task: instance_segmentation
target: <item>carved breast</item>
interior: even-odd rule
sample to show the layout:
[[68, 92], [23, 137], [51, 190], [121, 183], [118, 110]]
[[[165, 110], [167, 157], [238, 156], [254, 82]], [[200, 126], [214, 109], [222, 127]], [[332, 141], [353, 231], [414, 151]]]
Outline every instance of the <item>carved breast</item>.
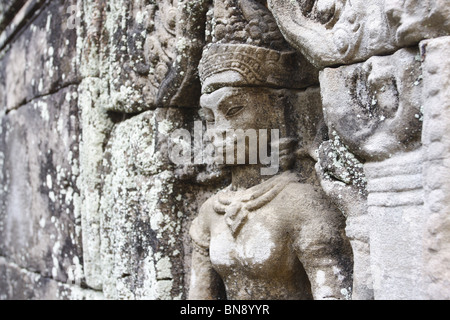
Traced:
[[301, 221], [297, 219], [298, 212], [302, 211], [297, 204], [297, 200], [291, 198], [290, 193], [281, 191], [274, 199], [260, 208], [248, 213], [239, 229], [234, 233], [226, 216], [215, 212], [211, 218], [210, 241], [209, 251], [211, 263], [224, 282], [228, 298], [279, 298], [310, 299], [310, 286], [304, 269], [294, 248], [297, 228], [295, 222], [300, 225]]
[[[264, 274], [272, 273], [276, 273], [280, 265], [286, 268], [292, 267], [295, 256], [288, 244], [288, 234], [284, 232], [278, 223], [283, 223], [274, 219], [268, 219], [268, 216], [277, 214], [270, 205], [250, 214], [247, 221], [240, 232], [235, 238], [225, 221], [225, 216], [216, 216], [217, 221], [211, 231], [210, 254], [210, 258], [213, 265], [220, 274], [225, 274], [235, 271], [235, 269], [247, 269], [245, 273], [254, 273], [255, 277], [264, 270]], [[272, 220], [273, 224], [268, 224], [268, 220]]]

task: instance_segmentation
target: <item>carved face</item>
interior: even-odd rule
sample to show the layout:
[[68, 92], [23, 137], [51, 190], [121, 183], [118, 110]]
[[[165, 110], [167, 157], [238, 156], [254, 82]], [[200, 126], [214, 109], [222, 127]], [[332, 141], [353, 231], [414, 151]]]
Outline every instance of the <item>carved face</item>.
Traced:
[[367, 160], [386, 158], [400, 146], [411, 146], [416, 140], [420, 132], [421, 124], [421, 97], [420, 93], [421, 79], [420, 63], [416, 51], [410, 50], [401, 50], [392, 56], [384, 57], [374, 57], [362, 64], [346, 66], [336, 69], [326, 69], [321, 73], [322, 95], [326, 121], [331, 132], [335, 131], [350, 148], [356, 154]]
[[[318, 66], [327, 66], [346, 62], [354, 56], [358, 56], [359, 45], [363, 33], [361, 28], [365, 28], [363, 32], [373, 34], [375, 44], [381, 37], [385, 37], [381, 23], [382, 10], [379, 4], [380, 0], [368, 1], [354, 0], [350, 1], [344, 0], [270, 0], [270, 7], [281, 29], [289, 42], [309, 58]], [[371, 22], [366, 24], [366, 17], [371, 14]]]
[[312, 0], [268, 0], [269, 7], [277, 21], [278, 25], [288, 41], [313, 62], [316, 66], [323, 67], [341, 64], [348, 64], [367, 59], [371, 56], [393, 52], [397, 48], [415, 44], [422, 39], [439, 35], [443, 29], [450, 30], [450, 24], [444, 17], [450, 11], [443, 1], [431, 2], [417, 0]]
[[[212, 141], [216, 149], [221, 148], [224, 141], [224, 152], [235, 154], [236, 150], [237, 140], [231, 135], [226, 136], [227, 131], [246, 130], [254, 131], [257, 139], [260, 140], [259, 129], [266, 130], [269, 143], [271, 129], [278, 129], [280, 137], [285, 136], [284, 115], [281, 99], [281, 91], [267, 88], [253, 88], [245, 87], [239, 88], [229, 87], [225, 87], [208, 94], [202, 95], [201, 100], [202, 114], [207, 123], [207, 128], [212, 137]], [[246, 155], [248, 160], [249, 143], [246, 143]]]

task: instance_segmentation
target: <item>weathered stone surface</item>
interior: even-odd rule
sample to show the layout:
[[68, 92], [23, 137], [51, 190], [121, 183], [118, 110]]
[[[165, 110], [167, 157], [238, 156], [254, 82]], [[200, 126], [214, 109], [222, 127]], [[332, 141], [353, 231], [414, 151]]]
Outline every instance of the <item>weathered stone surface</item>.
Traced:
[[426, 284], [425, 290], [427, 299], [450, 299], [450, 271], [449, 267], [450, 251], [450, 226], [449, 222], [450, 204], [450, 184], [450, 164], [449, 160], [450, 154], [450, 94], [448, 89], [450, 80], [450, 66], [448, 60], [442, 58], [450, 54], [450, 37], [444, 37], [425, 41], [421, 45], [422, 54], [424, 58], [424, 97], [426, 102], [424, 112], [424, 123], [422, 139], [424, 145], [423, 180], [425, 197], [424, 201], [425, 217], [426, 221], [424, 233], [424, 253]]
[[77, 186], [80, 191], [80, 200], [78, 209], [81, 219], [84, 269], [87, 285], [98, 290], [102, 289], [102, 280], [100, 276], [102, 272], [100, 245], [100, 224], [101, 220], [100, 205], [103, 180], [102, 175], [103, 156], [106, 144], [114, 125], [108, 114], [103, 106], [109, 102], [109, 97], [107, 93], [108, 84], [107, 80], [93, 77], [88, 77], [83, 80], [78, 88], [80, 115], [80, 120], [82, 128], [80, 147], [80, 176], [77, 182]]
[[367, 200], [367, 180], [363, 169], [364, 165], [360, 162], [336, 134], [331, 133], [329, 136], [330, 140], [323, 142], [318, 149], [317, 160], [315, 167], [322, 189], [334, 204], [342, 213], [346, 218], [346, 235], [349, 239], [353, 250], [353, 276], [352, 299], [357, 300], [370, 300], [374, 298], [373, 281], [371, 274], [371, 264], [369, 236], [370, 229], [369, 226], [370, 219], [368, 215]]
[[344, 0], [320, 0], [316, 1], [306, 0], [293, 1], [289, 0], [269, 0], [269, 7], [277, 20], [281, 30], [291, 44], [298, 49], [316, 65], [322, 67], [353, 63], [368, 59], [372, 56], [391, 53], [400, 48], [417, 44], [420, 40], [449, 34], [450, 28], [448, 18], [450, 14], [448, 5], [445, 0], [431, 1], [410, 0], [404, 1], [378, 0], [368, 2], [363, 0], [348, 1]]
[[299, 183], [296, 174], [291, 172], [286, 172], [250, 188], [236, 191], [226, 190], [210, 198], [201, 208], [198, 216], [191, 227], [191, 233], [196, 249], [193, 254], [190, 299], [219, 299], [225, 296], [229, 299], [317, 299], [348, 299], [351, 295], [351, 256], [350, 247], [343, 237], [344, 219], [336, 209], [330, 206], [319, 190], [308, 184]]
[[1, 162], [2, 166], [1, 182], [2, 188], [1, 192], [2, 208], [0, 219], [0, 254], [25, 269], [39, 272], [42, 276], [63, 282], [67, 281], [69, 269], [75, 266], [78, 280], [82, 281], [82, 256], [80, 218], [75, 209], [79, 200], [79, 192], [76, 183], [79, 173], [78, 151], [80, 130], [77, 103], [77, 86], [70, 86], [54, 94], [36, 99], [17, 110], [12, 111], [2, 118]]
[[29, 23], [34, 17], [38, 15], [41, 10], [45, 0], [29, 0], [19, 5], [19, 1], [17, 1], [17, 7], [13, 6], [10, 8], [13, 10], [11, 14], [8, 18], [8, 23], [4, 30], [0, 34], [0, 49], [8, 48], [9, 43], [13, 41], [14, 37], [20, 32], [22, 28], [26, 28]]
[[32, 21], [23, 31], [22, 36], [10, 44], [2, 53], [3, 57], [0, 61], [0, 107], [2, 111], [15, 109], [37, 97], [52, 93], [62, 88], [79, 82], [78, 69], [76, 55], [76, 29], [67, 27], [67, 8], [77, 1], [71, 1], [65, 1], [63, 6], [54, 1]]
[[[354, 289], [356, 294], [354, 298], [397, 299], [420, 299], [424, 297], [423, 266], [423, 256], [421, 248], [421, 231], [425, 222], [423, 215], [424, 194], [421, 163], [423, 151], [420, 147], [424, 107], [426, 102], [423, 92], [422, 56], [417, 49], [401, 49], [391, 56], [373, 57], [363, 63], [340, 67], [335, 69], [325, 68], [320, 75], [325, 120], [329, 128], [330, 136], [337, 135], [351, 152], [366, 162], [363, 175], [368, 180], [361, 190], [367, 197], [356, 196], [358, 194], [339, 191], [343, 204], [340, 209], [350, 214], [347, 223], [347, 234], [351, 239], [355, 257]], [[325, 179], [321, 183], [328, 195], [336, 198], [336, 191], [345, 189]], [[348, 184], [345, 178], [348, 174], [349, 165], [344, 163], [333, 177]], [[329, 153], [325, 158], [331, 158]], [[363, 284], [358, 289], [358, 283]]]
[[171, 208], [178, 203], [173, 195], [175, 178], [161, 142], [156, 143], [158, 133], [164, 139], [164, 133], [168, 135], [173, 125], [172, 119], [164, 117], [165, 110], [153, 112], [149, 111], [117, 125], [112, 133], [105, 156], [106, 162], [104, 166], [106, 170], [102, 201], [101, 242], [102, 249], [104, 290], [107, 297], [133, 299], [137, 298], [162, 299], [181, 298], [182, 292], [181, 272], [175, 270], [182, 265], [173, 261], [182, 259], [182, 244], [176, 241], [180, 234], [182, 213]]
[[123, 112], [134, 113], [152, 109], [163, 106], [173, 106], [190, 107], [195, 106], [198, 100], [199, 81], [196, 69], [203, 45], [206, 14], [207, 1], [174, 1], [160, 0], [149, 3], [145, 1], [136, 1], [132, 2], [121, 0], [108, 2], [110, 10], [106, 16], [106, 29], [109, 35], [108, 47], [109, 51], [110, 81], [112, 102], [107, 109]]
[[0, 5], [0, 32], [2, 32], [8, 25], [11, 21], [15, 15], [20, 9], [26, 1], [27, 0], [4, 0]]
[[415, 151], [400, 153], [382, 162], [366, 163], [364, 167], [368, 182], [368, 205], [371, 267], [373, 280], [374, 296], [377, 300], [406, 299], [424, 299], [423, 264], [425, 258], [422, 249], [423, 230], [426, 219], [424, 212], [424, 195], [422, 175], [423, 150], [419, 149]]
[[310, 87], [304, 90], [299, 90], [291, 97], [293, 102], [289, 104], [286, 111], [290, 116], [286, 120], [287, 130], [293, 137], [297, 143], [296, 156], [299, 168], [299, 172], [305, 173], [305, 176], [314, 176], [309, 173], [308, 165], [312, 171], [316, 160], [318, 160], [318, 149], [322, 142], [326, 140], [328, 135], [323, 119], [323, 107], [321, 97], [321, 91], [319, 87]]
[[[187, 298], [342, 299], [450, 299], [449, 180], [449, 66], [445, 59], [450, 54], [450, 10], [447, 1], [277, 0], [63, 0], [3, 0], [0, 11], [0, 299], [183, 299]], [[240, 153], [238, 146], [242, 139], [250, 144], [254, 136], [261, 143]], [[242, 158], [217, 164], [221, 150]], [[263, 129], [280, 131], [265, 141]], [[257, 164], [240, 164], [244, 153], [246, 159], [256, 159]]]
[[2, 289], [0, 295], [0, 300], [90, 300], [103, 299], [103, 295], [95, 291], [83, 289], [71, 282], [63, 283], [59, 282], [35, 272], [31, 272], [24, 269], [13, 263], [9, 262], [0, 256], [0, 286]]
[[[205, 181], [211, 181], [210, 173], [201, 172], [193, 166], [176, 166], [168, 161], [167, 138], [153, 140], [165, 130], [174, 130], [179, 127], [190, 128], [184, 115], [173, 110], [165, 117], [166, 110], [156, 110], [154, 119], [150, 122], [150, 112], [143, 116], [126, 116], [108, 111], [134, 112], [154, 107], [161, 80], [150, 74], [140, 75], [135, 68], [126, 69], [128, 73], [122, 73], [123, 65], [111, 61], [118, 58], [128, 61], [129, 56], [120, 52], [115, 56], [110, 56], [108, 51], [120, 41], [129, 38], [125, 45], [134, 58], [150, 54], [150, 61], [145, 61], [139, 66], [152, 69], [156, 67], [155, 63], [174, 64], [182, 69], [196, 60], [185, 50], [195, 44], [186, 43], [182, 46], [184, 55], [175, 61], [170, 61], [174, 34], [164, 15], [169, 14], [173, 19], [178, 13], [170, 3], [164, 1], [154, 4], [115, 2], [109, 12], [105, 2], [88, 1], [84, 3], [83, 9], [87, 26], [82, 43], [81, 63], [80, 68], [82, 75], [87, 77], [81, 83], [79, 91], [83, 130], [80, 156], [82, 172], [79, 182], [81, 193], [81, 210], [86, 284], [97, 289], [103, 289], [108, 298], [150, 298], [166, 299], [185, 296], [184, 265], [191, 249], [187, 240], [178, 244], [178, 254], [172, 254], [177, 249], [145, 247], [149, 242], [156, 243], [159, 230], [144, 234], [150, 228], [146, 214], [167, 214], [166, 220], [178, 226], [178, 232], [185, 233], [190, 214], [195, 212], [203, 193], [215, 186], [205, 185]], [[147, 91], [136, 96], [147, 104], [143, 109], [133, 100], [115, 100], [116, 71], [125, 76], [136, 77], [134, 82], [137, 93], [143, 84]], [[177, 200], [153, 186], [169, 183], [184, 196]], [[173, 271], [165, 271], [169, 276], [158, 276], [154, 268], [165, 264], [173, 264]], [[146, 189], [126, 190], [119, 192], [126, 181], [131, 186], [135, 183], [146, 185]], [[184, 203], [183, 205], [159, 207], [157, 197], [166, 198], [168, 202]], [[125, 26], [118, 25], [114, 19], [124, 13], [125, 19], [135, 21]], [[116, 229], [115, 219], [132, 223], [130, 229]], [[178, 179], [196, 179], [204, 187], [193, 187]], [[181, 94], [182, 106], [194, 106], [198, 103]], [[117, 131], [131, 135], [134, 142], [133, 147], [127, 145], [128, 141]], [[179, 6], [184, 10], [192, 10], [192, 15], [196, 16], [196, 9], [187, 3]], [[110, 39], [105, 46], [105, 40], [112, 31], [121, 35]], [[181, 86], [172, 83], [171, 87], [176, 90], [167, 94], [172, 95], [179, 93], [176, 89]], [[126, 230], [137, 236], [137, 241], [124, 234]], [[122, 153], [131, 153], [131, 159], [122, 159]], [[198, 110], [183, 112], [191, 118]], [[109, 22], [104, 29], [100, 28], [102, 19]], [[136, 261], [136, 255], [147, 257], [145, 261]], [[182, 117], [174, 123], [170, 116]], [[128, 257], [129, 261], [122, 263], [120, 257]], [[166, 231], [162, 233], [166, 239], [171, 232]], [[166, 46], [164, 51], [157, 50], [161, 45]], [[117, 208], [114, 199], [123, 204]], [[109, 156], [115, 158], [112, 162], [108, 161]], [[188, 32], [181, 27], [178, 32]], [[184, 90], [188, 90], [190, 86], [183, 85]], [[130, 207], [130, 200], [137, 204]], [[130, 6], [132, 14], [126, 14]], [[115, 249], [108, 248], [108, 244], [112, 244]], [[119, 216], [112, 215], [112, 211], [117, 212]], [[122, 273], [131, 275], [122, 278]], [[113, 91], [110, 96], [109, 87]], [[157, 212], [150, 212], [154, 208]]]
[[421, 58], [418, 49], [402, 49], [391, 56], [373, 57], [363, 63], [335, 68], [327, 68], [321, 71], [320, 78], [325, 120], [330, 132], [338, 135], [354, 154], [365, 160], [376, 161], [382, 160], [396, 153], [413, 149], [420, 144], [420, 139], [423, 107], [422, 98], [422, 81]]
[[212, 14], [207, 27], [211, 35], [209, 41], [204, 50], [199, 66], [200, 79], [202, 83], [202, 93], [207, 93], [213, 91], [219, 87], [230, 86], [264, 86], [274, 88], [283, 88], [298, 89], [317, 84], [317, 70], [302, 56], [293, 50], [284, 39], [276, 24], [275, 20], [265, 6], [257, 1], [228, 1], [215, 1]]
[[[205, 49], [199, 66], [200, 78], [202, 82], [202, 96], [200, 102], [216, 152], [216, 159], [226, 157], [219, 162], [230, 168], [232, 174], [231, 185], [207, 200], [202, 206], [190, 229], [194, 247], [191, 270], [192, 274], [189, 298], [194, 299], [332, 299], [349, 299], [351, 295], [351, 279], [353, 262], [350, 244], [344, 234], [345, 218], [329, 201], [314, 179], [311, 160], [318, 156], [314, 151], [320, 144], [321, 103], [318, 99], [318, 90], [297, 90], [311, 83], [295, 62], [297, 56], [285, 41], [265, 5], [257, 1], [233, 1], [215, 1], [213, 15], [217, 22], [213, 26], [211, 43]], [[276, 164], [262, 160], [265, 154], [260, 151], [270, 146], [271, 154], [276, 154]], [[295, 154], [300, 157], [298, 173], [294, 171]], [[270, 141], [264, 138], [268, 131], [271, 135]], [[232, 34], [224, 32], [231, 28]]]
[[198, 201], [194, 198], [209, 188], [192, 185], [179, 179], [190, 176], [195, 180], [195, 174], [179, 176], [175, 170], [176, 166], [169, 160], [169, 144], [172, 131], [192, 123], [192, 115], [190, 110], [174, 109], [158, 109], [154, 111], [148, 111], [117, 124], [111, 134], [104, 156], [104, 180], [101, 203], [101, 250], [103, 289], [106, 297], [117, 299], [178, 299], [185, 298], [185, 244], [179, 240], [187, 237], [185, 225], [198, 207]]

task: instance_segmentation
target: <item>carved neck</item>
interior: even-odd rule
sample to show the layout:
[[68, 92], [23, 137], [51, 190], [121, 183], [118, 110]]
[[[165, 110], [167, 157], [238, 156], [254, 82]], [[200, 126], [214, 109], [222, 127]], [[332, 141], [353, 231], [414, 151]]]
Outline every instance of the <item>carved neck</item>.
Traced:
[[262, 166], [258, 165], [240, 165], [232, 168], [232, 190], [235, 191], [239, 190], [248, 189], [265, 181], [273, 177], [274, 176], [265, 176], [261, 175], [261, 170]]
[[[248, 189], [272, 178], [274, 176], [265, 176], [261, 174], [261, 170], [264, 166], [260, 164], [258, 165], [240, 165], [232, 167], [231, 172], [231, 187], [233, 191]], [[294, 158], [293, 146], [295, 143], [295, 139], [285, 138], [280, 141], [280, 148], [279, 169], [277, 175], [292, 169]]]
[[[239, 165], [232, 167], [232, 190], [236, 191], [250, 188], [263, 182], [273, 177], [269, 175], [261, 175], [261, 169], [266, 166], [259, 164], [255, 165]], [[293, 150], [297, 140], [290, 138], [284, 138], [280, 140], [279, 151], [279, 169], [277, 175], [290, 170], [293, 166], [294, 160], [294, 154]]]

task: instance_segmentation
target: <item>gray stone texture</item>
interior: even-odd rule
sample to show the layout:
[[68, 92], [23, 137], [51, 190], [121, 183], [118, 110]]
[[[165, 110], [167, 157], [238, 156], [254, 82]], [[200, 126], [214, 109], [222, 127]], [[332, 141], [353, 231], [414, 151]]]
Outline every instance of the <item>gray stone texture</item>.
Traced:
[[423, 234], [423, 227], [426, 220], [424, 213], [424, 192], [422, 184], [422, 162], [423, 150], [419, 149], [412, 152], [403, 153], [378, 163], [366, 163], [364, 168], [368, 182], [368, 205], [371, 266], [375, 299], [385, 300], [396, 299], [425, 299], [424, 292], [423, 274], [425, 261], [422, 248]]
[[[80, 130], [78, 116], [76, 86], [70, 86], [52, 95], [38, 98], [3, 117], [2, 122], [2, 150], [3, 154], [2, 193], [1, 240], [2, 255], [11, 261], [28, 269], [38, 271], [43, 275], [63, 282], [67, 280], [69, 267], [77, 264], [81, 267], [82, 256], [80, 218], [74, 209], [79, 198], [79, 193], [76, 182], [79, 175], [78, 148]], [[50, 138], [49, 133], [54, 133]]]
[[76, 282], [62, 283], [51, 278], [43, 276], [39, 273], [26, 270], [13, 263], [9, 262], [2, 257], [0, 260], [0, 286], [2, 289], [0, 299], [5, 300], [62, 300], [66, 299], [89, 300], [100, 300], [104, 299], [102, 294], [95, 291], [83, 289]]
[[[0, 299], [143, 299], [160, 300], [233, 297], [283, 299], [302, 298], [372, 300], [450, 299], [450, 62], [450, 8], [446, 0], [425, 1], [415, 0], [296, 0], [111, 0], [3, 0], [0, 5]], [[279, 174], [271, 179], [256, 175], [254, 168], [193, 163], [175, 164], [169, 156], [171, 134], [182, 128], [193, 135], [198, 120], [203, 121], [202, 131], [266, 126], [280, 129], [282, 150]], [[281, 285], [273, 285], [270, 276], [276, 273]], [[226, 98], [232, 113], [224, 112]], [[293, 276], [298, 287], [285, 279]]]
[[392, 55], [380, 57], [373, 57], [363, 63], [335, 68], [328, 68], [322, 71], [320, 77], [325, 115], [325, 121], [330, 131], [335, 132], [350, 149], [359, 157], [365, 160], [376, 161], [384, 160], [397, 152], [407, 151], [416, 148], [420, 141], [422, 114], [422, 72], [421, 59], [418, 49], [401, 49]]
[[287, 40], [309, 58], [311, 62], [320, 67], [348, 64], [368, 60], [371, 56], [390, 54], [401, 48], [415, 45], [421, 40], [446, 35], [450, 30], [450, 25], [448, 21], [449, 7], [445, 0], [430, 1], [412, 0], [401, 1], [393, 0], [374, 0], [369, 3], [363, 0], [348, 1], [344, 0], [320, 0], [316, 1], [302, 0], [295, 1], [287, 0], [268, 0], [269, 6]]
[[1, 111], [8, 111], [19, 107], [37, 97], [53, 93], [64, 87], [72, 84], [76, 84], [80, 81], [78, 70], [76, 42], [77, 43], [76, 30], [68, 28], [65, 22], [67, 8], [77, 1], [66, 1], [64, 5], [54, 2], [45, 7], [45, 10], [37, 11], [38, 16], [28, 22], [18, 39], [9, 43], [2, 53], [0, 85]]
[[8, 25], [17, 12], [18, 12], [25, 2], [25, 0], [4, 0], [0, 5], [0, 32], [4, 30]]
[[77, 180], [80, 174], [79, 145], [81, 131], [77, 89], [78, 76], [76, 54], [76, 31], [67, 29], [63, 21], [67, 7], [76, 2], [67, 1], [64, 5], [54, 2], [50, 3], [42, 10], [42, 1], [29, 1], [21, 8], [23, 2], [17, 1], [8, 10], [8, 19], [14, 18], [2, 33], [2, 41], [9, 40], [1, 50], [0, 71], [1, 130], [2, 174], [0, 240], [2, 263], [2, 297], [12, 299], [46, 299], [71, 298], [70, 289], [66, 284], [77, 283], [79, 292], [84, 282], [80, 216], [77, 207], [80, 200]]
[[100, 246], [102, 265], [103, 287], [106, 297], [116, 299], [164, 299], [183, 298], [184, 292], [184, 251], [183, 242], [178, 240], [183, 238], [183, 220], [190, 216], [192, 209], [186, 206], [185, 199], [188, 190], [183, 188], [175, 175], [174, 168], [167, 157], [168, 137], [177, 125], [187, 121], [181, 109], [158, 109], [154, 111], [147, 111], [116, 125], [111, 134], [104, 156], [104, 183], [102, 191], [101, 209]]
[[424, 58], [424, 95], [427, 102], [424, 113], [424, 122], [422, 138], [424, 148], [423, 175], [424, 197], [424, 206], [426, 214], [426, 221], [423, 232], [423, 245], [425, 265], [425, 297], [429, 299], [450, 299], [450, 291], [448, 262], [450, 257], [449, 237], [450, 233], [449, 222], [450, 203], [449, 198], [449, 178], [450, 170], [449, 165], [450, 139], [449, 132], [450, 120], [448, 111], [450, 107], [449, 86], [450, 70], [448, 61], [443, 57], [447, 56], [450, 50], [450, 37], [443, 37], [425, 41], [421, 43], [421, 51]]

